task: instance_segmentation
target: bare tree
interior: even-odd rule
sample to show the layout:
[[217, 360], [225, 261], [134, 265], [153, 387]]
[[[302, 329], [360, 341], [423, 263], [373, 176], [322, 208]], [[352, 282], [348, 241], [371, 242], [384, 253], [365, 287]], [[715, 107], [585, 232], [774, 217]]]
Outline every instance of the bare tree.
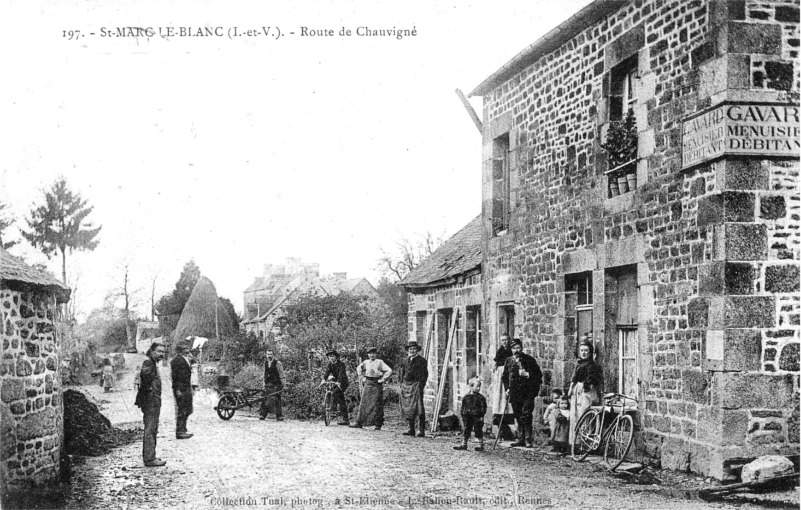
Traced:
[[389, 251], [381, 247], [382, 256], [379, 260], [378, 267], [384, 275], [396, 282], [401, 280], [439, 247], [444, 242], [444, 235], [435, 235], [430, 232], [423, 234], [417, 234], [415, 240], [404, 237], [397, 241], [394, 250]]
[[7, 210], [9, 206], [8, 204], [0, 202], [0, 248], [7, 250], [17, 244], [17, 241], [9, 241], [7, 235], [3, 241], [5, 231], [12, 226], [16, 221]]
[[151, 299], [150, 316], [150, 320], [153, 321], [155, 320], [155, 288], [156, 282], [160, 272], [160, 270], [155, 273], [152, 279], [151, 286]]
[[129, 348], [135, 348], [134, 342], [135, 336], [135, 332], [133, 326], [132, 314], [131, 310], [138, 302], [135, 295], [141, 291], [139, 288], [133, 289], [131, 283], [131, 262], [127, 260], [121, 263], [120, 270], [122, 273], [122, 285], [116, 291], [114, 295], [118, 298], [123, 298], [123, 315], [124, 319], [128, 345]]

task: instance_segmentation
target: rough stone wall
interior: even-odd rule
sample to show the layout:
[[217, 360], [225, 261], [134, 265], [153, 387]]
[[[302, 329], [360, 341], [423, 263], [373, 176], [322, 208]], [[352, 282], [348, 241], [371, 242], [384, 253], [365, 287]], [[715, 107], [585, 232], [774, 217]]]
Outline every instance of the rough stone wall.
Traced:
[[[799, 256], [798, 159], [728, 158], [681, 171], [681, 131], [684, 118], [722, 101], [792, 101], [798, 95], [798, 4], [778, 1], [719, 2], [654, 0], [633, 2], [590, 26], [484, 96], [485, 150], [483, 178], [485, 310], [492, 310], [494, 295], [516, 293], [525, 345], [539, 360], [548, 381], [566, 386], [572, 370], [571, 324], [565, 313], [565, 273], [592, 271], [594, 296], [594, 335], [606, 376], [615, 375], [616, 338], [609, 332], [609, 270], [625, 266], [636, 267], [639, 288], [640, 452], [667, 467], [726, 477], [739, 460], [768, 451], [798, 453]], [[637, 191], [609, 199], [606, 192], [606, 155], [599, 147], [607, 128], [610, 69], [628, 57], [636, 58], [640, 90], [634, 111], [638, 132]], [[504, 235], [494, 236], [491, 223], [493, 190], [492, 140], [508, 131], [511, 151], [511, 226]], [[608, 380], [606, 391], [617, 390]]]
[[[449, 362], [453, 368], [450, 375], [450, 385], [452, 390], [451, 401], [442, 403], [442, 409], [452, 409], [458, 416], [462, 397], [468, 392], [465, 354], [466, 350], [466, 317], [467, 305], [475, 303], [475, 297], [467, 295], [480, 291], [480, 285], [468, 285], [463, 283], [410, 291], [408, 295], [408, 341], [414, 340], [424, 347], [425, 332], [418, 331], [417, 312], [426, 312], [426, 320], [433, 321], [435, 315], [440, 309], [447, 308], [458, 315], [455, 327], [457, 332], [452, 346]], [[445, 350], [445, 345], [440, 345], [440, 339], [435, 330], [431, 337], [428, 352], [420, 352], [428, 361], [429, 376], [424, 393], [424, 400], [427, 414], [431, 419], [441, 379], [440, 367], [443, 361], [440, 357], [440, 349]], [[492, 365], [486, 365], [492, 356], [488, 354], [489, 349], [485, 341], [481, 353], [481, 363], [482, 393], [489, 398]], [[441, 304], [438, 308], [438, 296], [441, 301], [443, 294], [452, 294], [452, 300]]]
[[58, 480], [60, 469], [60, 453], [63, 437], [63, 413], [59, 369], [60, 347], [55, 328], [56, 307], [54, 294], [46, 291], [33, 291], [23, 292], [0, 288], [3, 354], [0, 363], [0, 414], [2, 419], [0, 465], [4, 490], [24, 489], [29, 483], [49, 484]]

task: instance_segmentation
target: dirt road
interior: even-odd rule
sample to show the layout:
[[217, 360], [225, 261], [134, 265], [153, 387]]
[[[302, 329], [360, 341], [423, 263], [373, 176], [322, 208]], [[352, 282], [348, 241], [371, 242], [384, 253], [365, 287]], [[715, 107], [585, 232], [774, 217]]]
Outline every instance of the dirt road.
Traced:
[[[220, 420], [213, 409], [217, 399], [215, 393], [201, 391], [195, 398], [195, 413], [189, 419], [189, 430], [196, 435], [189, 440], [175, 440], [173, 406], [170, 388], [166, 384], [157, 455], [168, 462], [163, 468], [144, 468], [141, 457], [141, 443], [116, 449], [104, 457], [87, 458], [74, 469], [73, 488], [66, 507], [72, 509], [147, 508], [261, 508], [265, 509], [324, 508], [379, 509], [388, 508], [552, 508], [667, 509], [736, 508], [729, 503], [711, 503], [683, 497], [680, 487], [628, 484], [624, 479], [611, 476], [602, 467], [547, 455], [546, 450], [514, 450], [504, 447], [492, 452], [454, 451], [456, 437], [410, 438], [401, 435], [395, 419], [384, 430], [356, 429], [314, 422], [259, 420], [256, 414], [239, 410], [230, 422]], [[118, 423], [127, 416], [142, 417], [137, 409], [124, 408], [123, 399], [131, 406], [133, 391], [109, 393], [97, 397], [107, 401], [103, 406]], [[737, 508], [758, 508], [741, 502]]]

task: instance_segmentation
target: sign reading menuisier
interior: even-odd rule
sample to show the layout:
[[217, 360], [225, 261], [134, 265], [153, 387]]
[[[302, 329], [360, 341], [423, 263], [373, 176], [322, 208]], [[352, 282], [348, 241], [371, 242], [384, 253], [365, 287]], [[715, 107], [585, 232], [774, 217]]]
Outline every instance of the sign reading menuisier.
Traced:
[[684, 122], [682, 135], [682, 169], [726, 154], [778, 156], [798, 156], [801, 149], [799, 121], [799, 107], [790, 105], [744, 104], [725, 104]]

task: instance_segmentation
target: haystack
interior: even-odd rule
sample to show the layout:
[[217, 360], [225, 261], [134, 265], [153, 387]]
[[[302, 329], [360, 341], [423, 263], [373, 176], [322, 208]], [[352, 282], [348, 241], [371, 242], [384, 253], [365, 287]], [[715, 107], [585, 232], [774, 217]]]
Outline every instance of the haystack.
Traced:
[[218, 325], [220, 339], [232, 336], [235, 332], [235, 325], [223, 304], [218, 299], [214, 285], [207, 277], [201, 277], [195, 286], [183, 310], [173, 336], [176, 341], [183, 340], [190, 336], [199, 336], [209, 338], [216, 338]]

